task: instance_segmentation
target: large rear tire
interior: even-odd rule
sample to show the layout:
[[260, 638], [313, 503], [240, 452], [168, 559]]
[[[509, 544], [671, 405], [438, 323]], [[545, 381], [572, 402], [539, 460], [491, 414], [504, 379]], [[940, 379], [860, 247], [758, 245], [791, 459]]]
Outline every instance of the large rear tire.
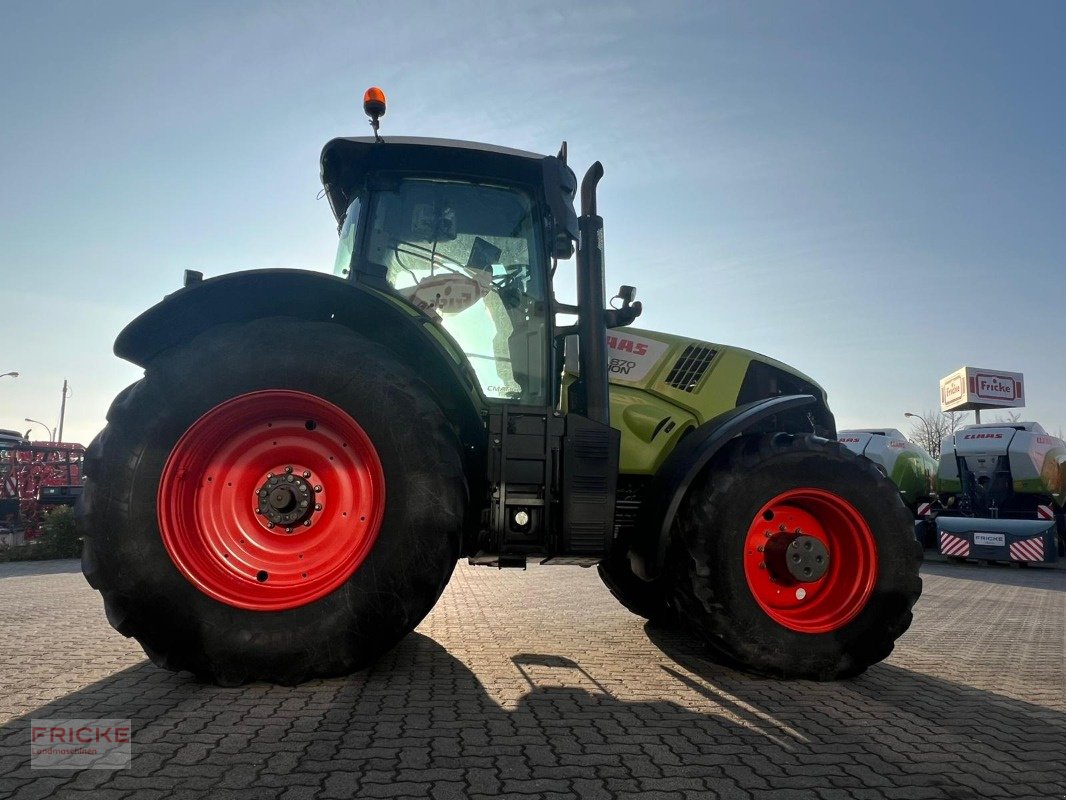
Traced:
[[227, 685], [263, 680], [287, 684], [348, 673], [368, 665], [416, 626], [440, 597], [459, 555], [467, 492], [457, 438], [425, 384], [379, 346], [339, 325], [276, 318], [211, 328], [186, 345], [168, 351], [148, 365], [144, 379], [125, 390], [111, 405], [106, 429], [91, 444], [86, 457], [87, 482], [78, 511], [85, 577], [102, 594], [109, 622], [121, 633], [136, 638], [156, 665]]
[[921, 548], [913, 534], [913, 520], [892, 484], [874, 466], [837, 443], [812, 436], [783, 434], [739, 437], [723, 451], [690, 490], [679, 513], [671, 565], [674, 599], [682, 620], [722, 658], [749, 671], [778, 677], [826, 680], [854, 676], [891, 654], [895, 640], [911, 625], [911, 609], [921, 592]]

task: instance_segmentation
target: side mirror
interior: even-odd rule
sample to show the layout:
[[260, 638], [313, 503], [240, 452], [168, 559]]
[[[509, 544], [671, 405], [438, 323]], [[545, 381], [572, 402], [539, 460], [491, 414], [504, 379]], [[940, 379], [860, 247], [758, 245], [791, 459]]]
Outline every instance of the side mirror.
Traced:
[[569, 260], [574, 254], [574, 243], [571, 237], [565, 232], [560, 231], [555, 234], [552, 250], [552, 257], [559, 260]]
[[[642, 304], [634, 301], [636, 293], [636, 287], [623, 285], [616, 296], [612, 300], [612, 308], [605, 312], [606, 328], [612, 328], [625, 326], [632, 323], [642, 312]], [[614, 306], [613, 300], [621, 300], [621, 306]]]

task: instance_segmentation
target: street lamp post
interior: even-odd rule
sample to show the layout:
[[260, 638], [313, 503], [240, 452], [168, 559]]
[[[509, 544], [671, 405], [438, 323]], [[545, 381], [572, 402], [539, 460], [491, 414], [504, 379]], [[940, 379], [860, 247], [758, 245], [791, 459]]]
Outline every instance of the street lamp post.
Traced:
[[919, 443], [927, 449], [934, 458], [939, 458], [939, 444], [938, 429], [933, 426], [928, 419], [921, 415], [910, 412], [905, 412], [904, 416], [908, 418], [915, 418], [922, 421], [924, 432], [922, 436], [924, 441]]
[[40, 421], [29, 418], [24, 418], [25, 421], [42, 426], [45, 430], [49, 437], [49, 441], [50, 443], [55, 441], [55, 433], [54, 429], [50, 429], [46, 424]]
[[58, 430], [58, 437], [53, 437], [53, 440], [62, 443], [66, 403], [67, 398], [72, 395], [68, 385], [68, 381], [64, 379], [62, 394], [61, 408], [60, 412]]

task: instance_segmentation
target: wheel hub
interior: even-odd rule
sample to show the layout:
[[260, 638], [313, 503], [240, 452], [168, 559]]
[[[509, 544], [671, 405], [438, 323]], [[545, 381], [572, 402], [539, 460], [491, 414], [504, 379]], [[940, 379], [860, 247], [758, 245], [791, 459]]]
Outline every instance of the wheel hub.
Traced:
[[385, 475], [372, 441], [360, 424], [344, 410], [317, 395], [283, 389], [265, 389], [233, 397], [208, 410], [188, 428], [175, 445], [164, 467], [157, 494], [157, 517], [164, 546], [179, 571], [203, 593], [230, 606], [258, 611], [276, 611], [300, 607], [327, 596], [350, 578], [370, 554], [380, 528], [385, 502]]
[[788, 629], [803, 633], [822, 633], [838, 629], [855, 617], [864, 606], [872, 591], [877, 578], [877, 550], [872, 531], [862, 514], [839, 494], [817, 487], [800, 487], [782, 492], [760, 508], [751, 521], [744, 545], [744, 570], [747, 583], [757, 604], [774, 620]]
[[272, 529], [278, 526], [285, 527], [287, 532], [291, 532], [294, 527], [299, 525], [310, 526], [315, 512], [322, 510], [322, 505], [315, 500], [315, 496], [322, 488], [311, 482], [312, 474], [308, 469], [297, 475], [291, 465], [287, 465], [280, 474], [271, 473], [257, 491], [257, 512], [264, 520], [268, 528]]
[[771, 539], [766, 549], [766, 557], [767, 567], [776, 580], [787, 583], [812, 583], [822, 579], [829, 567], [830, 558], [827, 546], [818, 538], [796, 531], [790, 534], [779, 534]]

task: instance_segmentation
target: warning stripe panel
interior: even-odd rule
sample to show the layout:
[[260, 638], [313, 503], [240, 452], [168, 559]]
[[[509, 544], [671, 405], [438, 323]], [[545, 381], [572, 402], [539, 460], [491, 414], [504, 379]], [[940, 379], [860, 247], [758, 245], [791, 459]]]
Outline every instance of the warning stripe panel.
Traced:
[[927, 503], [920, 503], [917, 508], [917, 517], [924, 517], [928, 515], [932, 507], [931, 503], [925, 502]]
[[1039, 519], [1050, 520], [1054, 520], [1054, 515], [1052, 507], [1048, 505], [1037, 505], [1037, 516]]
[[1036, 537], [1011, 543], [1009, 549], [1012, 560], [1021, 561], [1029, 561], [1042, 562], [1044, 559], [1044, 540], [1040, 537]]
[[940, 551], [942, 555], [965, 557], [970, 555], [970, 544], [968, 540], [945, 532], [941, 532], [940, 537]]

